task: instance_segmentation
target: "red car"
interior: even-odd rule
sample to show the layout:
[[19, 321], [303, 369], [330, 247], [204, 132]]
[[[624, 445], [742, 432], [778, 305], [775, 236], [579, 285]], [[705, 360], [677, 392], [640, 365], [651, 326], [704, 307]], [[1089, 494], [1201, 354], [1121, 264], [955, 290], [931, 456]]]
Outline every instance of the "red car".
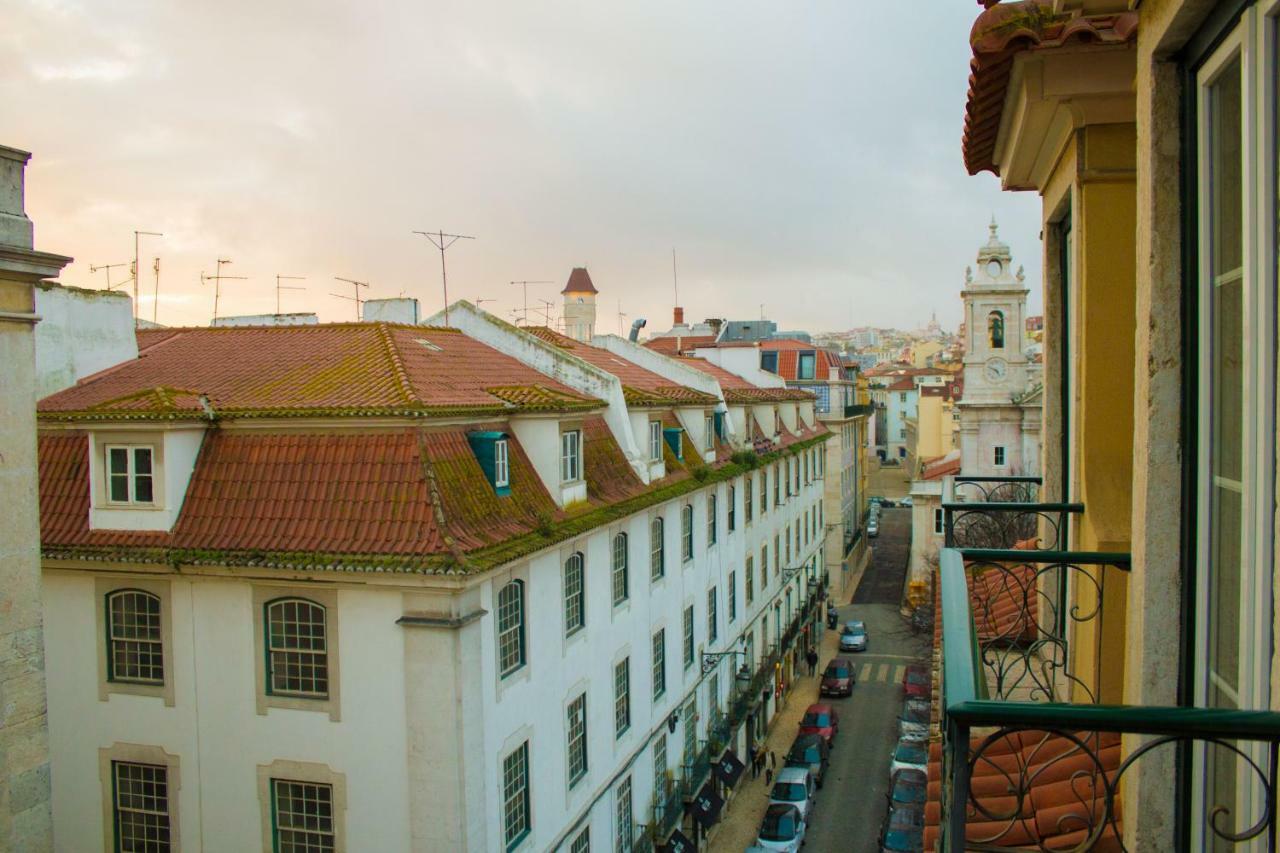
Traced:
[[932, 686], [931, 673], [925, 665], [913, 665], [908, 667], [904, 675], [903, 682], [904, 692], [907, 698], [921, 698], [926, 699], [930, 697], [932, 692]]
[[837, 657], [830, 661], [823, 673], [820, 685], [820, 695], [825, 696], [851, 696], [855, 682], [855, 676], [852, 662], [846, 658]]
[[810, 705], [800, 723], [799, 730], [799, 735], [819, 734], [830, 746], [838, 733], [839, 719], [837, 714], [832, 705], [825, 703], [819, 703]]

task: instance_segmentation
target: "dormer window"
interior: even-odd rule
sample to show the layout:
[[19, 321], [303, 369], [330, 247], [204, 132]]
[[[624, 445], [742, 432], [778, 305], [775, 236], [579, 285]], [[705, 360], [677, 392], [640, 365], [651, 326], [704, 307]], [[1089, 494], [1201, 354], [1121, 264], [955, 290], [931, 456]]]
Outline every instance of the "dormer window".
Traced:
[[804, 380], [811, 380], [815, 378], [815, 371], [816, 353], [811, 351], [807, 351], [798, 353], [797, 375], [797, 379]]
[[662, 444], [663, 439], [662, 426], [660, 421], [654, 420], [649, 422], [649, 441], [650, 457], [651, 461], [661, 461], [663, 457]]
[[760, 369], [767, 372], [777, 374], [778, 370], [778, 354], [776, 350], [771, 351], [762, 351], [760, 354]]
[[510, 490], [509, 440], [505, 433], [494, 431], [479, 431], [468, 433], [467, 437], [478, 462], [485, 475], [499, 496], [508, 495]]
[[154, 448], [149, 445], [108, 445], [106, 449], [106, 458], [108, 493], [108, 502], [112, 504], [154, 505], [154, 470], [153, 466]]
[[508, 458], [508, 443], [506, 439], [499, 439], [494, 446], [494, 485], [498, 488], [508, 488], [510, 484]]
[[706, 415], [704, 422], [704, 450], [710, 451], [714, 449], [714, 417], [711, 415]]
[[581, 479], [581, 430], [570, 430], [561, 433], [561, 482], [566, 483], [576, 482]]

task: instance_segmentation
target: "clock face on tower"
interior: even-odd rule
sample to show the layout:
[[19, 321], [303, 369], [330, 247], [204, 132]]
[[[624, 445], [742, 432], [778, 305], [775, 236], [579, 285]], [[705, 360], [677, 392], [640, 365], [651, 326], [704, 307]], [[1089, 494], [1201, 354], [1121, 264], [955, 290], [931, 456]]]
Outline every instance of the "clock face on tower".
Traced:
[[1002, 358], [992, 358], [985, 363], [984, 370], [984, 375], [987, 380], [996, 383], [1002, 382], [1007, 377], [1007, 364]]

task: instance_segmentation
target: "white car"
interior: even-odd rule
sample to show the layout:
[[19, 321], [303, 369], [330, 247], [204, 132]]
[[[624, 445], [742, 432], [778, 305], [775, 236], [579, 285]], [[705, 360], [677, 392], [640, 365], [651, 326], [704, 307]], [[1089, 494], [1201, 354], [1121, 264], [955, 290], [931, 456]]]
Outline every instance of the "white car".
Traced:
[[769, 805], [755, 841], [755, 845], [770, 851], [783, 851], [783, 853], [798, 853], [805, 841], [806, 825], [796, 805], [775, 803]]
[[786, 767], [777, 773], [770, 795], [770, 804], [794, 805], [799, 811], [806, 824], [810, 822], [816, 795], [816, 785], [808, 769], [800, 767]]
[[926, 741], [905, 738], [900, 740], [891, 756], [890, 777], [899, 770], [910, 769], [915, 769], [927, 772], [928, 754], [929, 745]]

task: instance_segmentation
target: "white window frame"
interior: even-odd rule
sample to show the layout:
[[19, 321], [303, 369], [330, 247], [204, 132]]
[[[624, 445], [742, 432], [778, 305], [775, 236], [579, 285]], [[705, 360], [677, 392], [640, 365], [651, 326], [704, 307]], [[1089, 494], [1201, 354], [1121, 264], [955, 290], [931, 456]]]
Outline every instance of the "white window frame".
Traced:
[[589, 757], [587, 732], [586, 693], [584, 692], [572, 698], [566, 708], [566, 771], [568, 788], [572, 789], [589, 774]]
[[494, 441], [494, 482], [495, 488], [510, 487], [510, 476], [508, 446], [508, 440], [504, 438]]
[[613, 669], [614, 683], [615, 739], [620, 739], [630, 730], [632, 721], [630, 694], [630, 657], [624, 657], [615, 664]]
[[[159, 456], [153, 444], [127, 444], [115, 443], [105, 445], [103, 463], [105, 498], [106, 505], [117, 507], [139, 506], [148, 507], [157, 506], [161, 478], [157, 463]], [[124, 476], [127, 484], [127, 497], [123, 501], [112, 498], [112, 482], [116, 476]], [[138, 480], [142, 477], [150, 478], [152, 495], [150, 500], [138, 500], [136, 496]], [[136, 472], [136, 454], [142, 450], [150, 455], [150, 474], [140, 474]], [[125, 450], [126, 466], [123, 472], [116, 472], [112, 466], [112, 450]]]
[[[1243, 339], [1241, 343], [1241, 481], [1203, 476], [1197, 478], [1196, 631], [1198, 670], [1194, 687], [1196, 705], [1208, 703], [1210, 678], [1225, 693], [1235, 693], [1237, 708], [1269, 708], [1272, 628], [1274, 457], [1276, 436], [1275, 399], [1276, 368], [1271, 354], [1276, 338], [1276, 246], [1274, 241], [1277, 139], [1275, 133], [1277, 95], [1274, 71], [1280, 46], [1280, 2], [1261, 0], [1243, 11], [1239, 21], [1196, 74], [1198, 268], [1195, 277], [1199, 307], [1198, 352], [1199, 362], [1197, 471], [1212, 471], [1212, 347], [1208, 331], [1214, 324], [1212, 308], [1212, 238], [1209, 89], [1236, 57], [1241, 62], [1241, 210]], [[1237, 691], [1210, 671], [1210, 584], [1212, 488], [1224, 485], [1241, 493], [1241, 525], [1237, 668]], [[1208, 790], [1207, 748], [1196, 749], [1193, 772], [1193, 826], [1199, 827], [1201, 844], [1207, 847], [1213, 842], [1206, 817]], [[1234, 814], [1258, 814], [1265, 807], [1261, 787], [1252, 772], [1237, 770], [1236, 802], [1227, 804]], [[1242, 743], [1238, 746], [1262, 767], [1267, 759], [1263, 745]]]
[[[529, 768], [531, 760], [530, 740], [524, 740], [502, 756], [498, 767], [499, 782], [498, 791], [501, 798], [501, 806], [502, 834], [505, 850], [513, 850], [532, 833], [532, 809]], [[515, 834], [511, 834], [512, 807], [519, 807], [522, 819], [522, 823]], [[519, 774], [512, 779], [508, 779], [509, 763], [518, 758], [522, 766], [515, 769]]]
[[690, 562], [693, 558], [693, 509], [691, 504], [684, 504], [681, 509], [681, 556], [683, 562]]
[[659, 515], [655, 515], [650, 521], [650, 572], [651, 582], [655, 582], [665, 577], [665, 519]]
[[665, 628], [659, 628], [651, 635], [651, 658], [652, 697], [655, 702], [663, 696], [666, 692]]
[[[582, 631], [585, 627], [586, 604], [585, 599], [585, 557], [582, 552], [576, 551], [565, 558], [563, 565], [563, 597], [564, 633], [565, 637], [571, 637]], [[576, 589], [571, 587], [571, 565], [576, 559]]]
[[[500, 678], [505, 678], [523, 668], [526, 661], [524, 582], [519, 579], [514, 579], [501, 586], [497, 598], [495, 625], [497, 632], [496, 648]], [[514, 612], [504, 601], [507, 591], [515, 589], [514, 623], [504, 625], [504, 620]], [[511, 663], [507, 662], [508, 641], [515, 641], [515, 655]]]
[[663, 440], [662, 425], [661, 421], [651, 420], [649, 424], [650, 456], [650, 460], [655, 462], [663, 460]]
[[695, 656], [696, 640], [695, 606], [691, 604], [683, 609], [682, 640], [682, 660], [684, 669], [687, 670], [693, 666]]
[[718, 495], [713, 491], [708, 493], [707, 502], [707, 548], [710, 548], [716, 544], [718, 540]]
[[614, 535], [611, 544], [611, 550], [612, 588], [613, 606], [618, 606], [626, 602], [629, 598], [629, 536], [624, 532], [619, 532]]
[[561, 431], [561, 484], [577, 483], [582, 479], [582, 433], [580, 429], [573, 429]]

